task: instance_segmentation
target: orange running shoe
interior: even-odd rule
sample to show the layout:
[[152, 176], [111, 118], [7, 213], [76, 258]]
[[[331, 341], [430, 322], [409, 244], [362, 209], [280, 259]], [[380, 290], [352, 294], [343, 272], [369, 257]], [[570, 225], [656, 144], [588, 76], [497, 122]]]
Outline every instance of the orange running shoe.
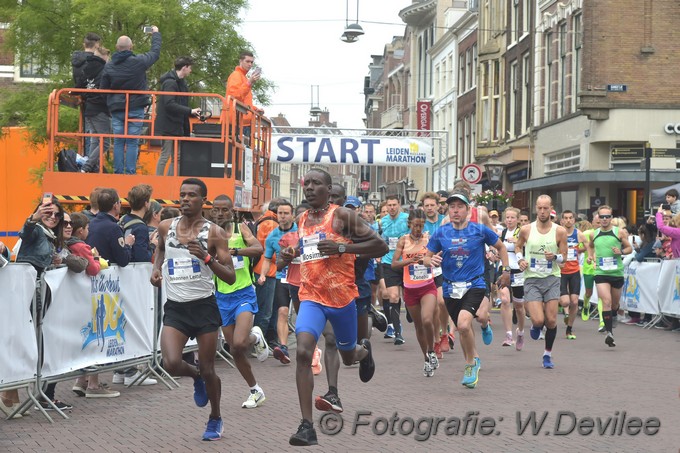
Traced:
[[450, 348], [448, 340], [448, 336], [449, 335], [445, 334], [441, 336], [440, 341], [440, 348], [442, 352], [446, 352], [450, 351]]

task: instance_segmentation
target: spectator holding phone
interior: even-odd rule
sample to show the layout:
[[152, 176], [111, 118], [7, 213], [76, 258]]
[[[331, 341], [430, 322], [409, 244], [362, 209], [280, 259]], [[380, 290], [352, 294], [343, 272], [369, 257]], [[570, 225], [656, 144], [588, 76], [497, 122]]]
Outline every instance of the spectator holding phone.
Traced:
[[[260, 67], [250, 72], [254, 64], [254, 57], [252, 52], [246, 50], [239, 53], [239, 64], [228, 78], [226, 92], [227, 96], [232, 96], [253, 110], [264, 115], [264, 110], [253, 105], [252, 85], [260, 79], [261, 75]], [[251, 132], [252, 118], [252, 114], [248, 113], [241, 119], [240, 124], [244, 136], [249, 137]], [[236, 124], [235, 117], [235, 112], [231, 112], [232, 118], [231, 124]]]
[[672, 255], [672, 258], [680, 258], [680, 213], [674, 216], [670, 216], [667, 211], [664, 211], [663, 206], [660, 206], [656, 214], [656, 221], [659, 232], [670, 238], [670, 247]]

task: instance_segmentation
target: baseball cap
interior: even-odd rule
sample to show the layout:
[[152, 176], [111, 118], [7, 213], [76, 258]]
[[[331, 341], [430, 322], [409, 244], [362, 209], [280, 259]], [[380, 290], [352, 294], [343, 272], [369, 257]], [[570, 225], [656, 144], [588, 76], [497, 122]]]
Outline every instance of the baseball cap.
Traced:
[[348, 196], [344, 204], [344, 207], [349, 207], [360, 208], [362, 205], [361, 201], [356, 197], [352, 196]]
[[489, 212], [489, 216], [491, 217], [496, 216], [498, 217], [499, 215], [498, 211], [494, 210], [492, 210]]
[[453, 191], [447, 199], [447, 203], [449, 204], [456, 200], [457, 200], [461, 201], [467, 205], [471, 204], [470, 203], [467, 194], [461, 191]]

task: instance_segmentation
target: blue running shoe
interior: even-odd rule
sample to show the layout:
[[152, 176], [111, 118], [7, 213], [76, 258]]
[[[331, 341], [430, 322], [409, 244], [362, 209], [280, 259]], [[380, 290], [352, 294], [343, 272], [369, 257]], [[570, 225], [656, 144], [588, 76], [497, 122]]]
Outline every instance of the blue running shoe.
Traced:
[[395, 332], [392, 324], [389, 324], [385, 333], [384, 336], [385, 339], [391, 339], [395, 338]]
[[463, 379], [461, 380], [461, 384], [469, 388], [475, 388], [477, 384], [478, 380], [478, 370], [476, 365], [467, 365], [466, 363]]
[[194, 401], [198, 407], [205, 407], [208, 403], [209, 399], [208, 398], [206, 386], [205, 382], [200, 376], [194, 380]]
[[215, 418], [210, 417], [207, 424], [205, 432], [202, 439], [204, 441], [215, 441], [221, 439], [223, 431], [223, 422], [221, 417]]
[[532, 339], [537, 340], [538, 340], [542, 331], [542, 328], [540, 327], [534, 327], [533, 324], [530, 330], [530, 335]]
[[551, 356], [546, 354], [546, 355], [543, 356], [543, 367], [547, 369], [551, 369], [554, 368], [554, 365], [552, 361]]
[[482, 328], [482, 338], [485, 345], [489, 345], [492, 343], [493, 339], [493, 332], [490, 324], [489, 324], [485, 327], [487, 328]]
[[480, 369], [481, 371], [481, 361], [479, 357], [476, 357], [474, 358], [475, 362], [475, 366], [479, 372]]

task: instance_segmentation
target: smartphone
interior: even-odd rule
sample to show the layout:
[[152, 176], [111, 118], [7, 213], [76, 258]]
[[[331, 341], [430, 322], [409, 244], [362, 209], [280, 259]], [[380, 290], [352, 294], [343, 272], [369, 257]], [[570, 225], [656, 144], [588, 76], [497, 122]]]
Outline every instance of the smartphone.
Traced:
[[52, 204], [53, 193], [47, 192], [43, 194], [42, 203], [43, 205], [47, 205]]
[[670, 204], [662, 204], [661, 206], [663, 210], [670, 210], [671, 208]]
[[143, 28], [143, 32], [147, 34], [152, 34], [153, 32], [153, 27], [151, 26], [144, 26]]

